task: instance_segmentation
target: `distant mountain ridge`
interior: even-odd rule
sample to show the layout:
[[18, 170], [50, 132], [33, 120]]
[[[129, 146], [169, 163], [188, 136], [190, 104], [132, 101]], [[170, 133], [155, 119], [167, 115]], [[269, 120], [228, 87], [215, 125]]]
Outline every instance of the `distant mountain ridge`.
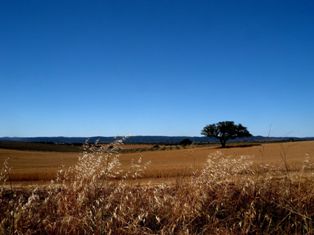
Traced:
[[[133, 136], [125, 137], [121, 136], [113, 137], [98, 136], [88, 137], [67, 137], [62, 136], [58, 137], [0, 137], [0, 141], [14, 141], [42, 143], [68, 144], [81, 144], [87, 141], [90, 143], [95, 143], [97, 140], [101, 143], [111, 143], [118, 139], [124, 139], [123, 143], [136, 144], [176, 144], [186, 138], [191, 140], [196, 143], [216, 143], [219, 141], [212, 137], [188, 136]], [[267, 142], [290, 141], [297, 141], [314, 140], [314, 137], [272, 137], [254, 136], [245, 138], [231, 140], [228, 142]]]

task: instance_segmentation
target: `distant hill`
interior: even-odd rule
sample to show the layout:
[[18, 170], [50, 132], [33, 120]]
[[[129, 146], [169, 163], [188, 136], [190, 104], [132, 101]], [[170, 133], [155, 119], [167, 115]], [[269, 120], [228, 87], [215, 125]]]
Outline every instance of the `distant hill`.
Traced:
[[[89, 143], [95, 143], [97, 140], [101, 143], [111, 143], [115, 140], [124, 138], [120, 136], [116, 137], [93, 136], [95, 137], [66, 137], [60, 136], [62, 137], [0, 137], [0, 141], [5, 141], [28, 142], [38, 143], [61, 144], [81, 144], [87, 141]], [[177, 144], [184, 139], [187, 138], [191, 140], [195, 143], [218, 143], [217, 139], [213, 138], [206, 137], [192, 136], [132, 136], [125, 138], [124, 143], [133, 144]], [[251, 137], [231, 140], [228, 142], [257, 142], [261, 143], [266, 142], [297, 141], [314, 140], [314, 137], [303, 138], [295, 137], [272, 137], [255, 136]]]

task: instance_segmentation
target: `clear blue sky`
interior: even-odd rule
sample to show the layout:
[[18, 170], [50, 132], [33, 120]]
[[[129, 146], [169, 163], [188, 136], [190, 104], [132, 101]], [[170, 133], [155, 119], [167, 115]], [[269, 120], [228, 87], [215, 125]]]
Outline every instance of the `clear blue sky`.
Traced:
[[204, 125], [223, 120], [233, 120], [246, 126], [255, 135], [267, 135], [271, 128], [271, 136], [314, 136], [314, 1], [287, 0], [251, 1], [208, 1], [146, 1], [83, 1], [31, 0], [25, 1], [3, 0], [0, 4], [0, 136], [32, 136], [155, 135], [199, 135]]

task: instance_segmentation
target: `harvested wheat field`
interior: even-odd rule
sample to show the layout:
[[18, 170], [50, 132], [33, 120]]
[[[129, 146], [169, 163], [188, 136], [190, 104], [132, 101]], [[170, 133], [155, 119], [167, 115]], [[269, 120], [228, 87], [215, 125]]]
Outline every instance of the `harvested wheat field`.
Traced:
[[[233, 147], [222, 149], [216, 146], [197, 146], [179, 149], [147, 151], [130, 153], [123, 153], [119, 155], [122, 169], [128, 169], [133, 159], [134, 161], [141, 157], [143, 162], [150, 162], [142, 176], [145, 180], [160, 182], [175, 178], [176, 177], [191, 176], [195, 170], [201, 169], [207, 161], [209, 155], [218, 151], [231, 158], [237, 158], [241, 156], [246, 156], [256, 164], [267, 164], [273, 167], [278, 167], [286, 170], [287, 166], [289, 171], [299, 170], [302, 166], [306, 158], [314, 158], [314, 141], [306, 141], [304, 142], [268, 143], [255, 146], [241, 147]], [[76, 163], [80, 154], [76, 152], [63, 152], [23, 151], [7, 149], [0, 149], [0, 164], [2, 165], [5, 159], [9, 158], [8, 162], [11, 169], [11, 180], [15, 183], [19, 183], [27, 184], [27, 182], [34, 183], [44, 183], [54, 179], [58, 170], [62, 166], [70, 166]], [[150, 145], [122, 145], [121, 148], [129, 149], [142, 147], [148, 149]]]

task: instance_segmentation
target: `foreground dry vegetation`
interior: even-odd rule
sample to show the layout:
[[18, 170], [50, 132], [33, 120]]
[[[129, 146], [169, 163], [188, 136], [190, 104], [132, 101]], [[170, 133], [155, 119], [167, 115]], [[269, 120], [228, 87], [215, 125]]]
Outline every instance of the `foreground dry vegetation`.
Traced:
[[[221, 152], [216, 152], [209, 155], [205, 165], [188, 178], [178, 178], [175, 184], [135, 185], [126, 180], [131, 178], [138, 179], [144, 174], [148, 165], [140, 160], [132, 162], [128, 168], [122, 168], [118, 154], [113, 147], [109, 153], [104, 147], [94, 147], [86, 148], [75, 165], [68, 168], [61, 168], [56, 179], [47, 186], [33, 189], [18, 189], [10, 188], [10, 167], [5, 163], [0, 176], [3, 184], [0, 193], [0, 234], [7, 234], [248, 234], [314, 234], [314, 189], [313, 160], [310, 155], [306, 156], [300, 168], [291, 170], [284, 153], [282, 157], [282, 167], [272, 166], [265, 164], [253, 164], [252, 157], [242, 155], [233, 157]], [[116, 146], [122, 144], [117, 141]]]

